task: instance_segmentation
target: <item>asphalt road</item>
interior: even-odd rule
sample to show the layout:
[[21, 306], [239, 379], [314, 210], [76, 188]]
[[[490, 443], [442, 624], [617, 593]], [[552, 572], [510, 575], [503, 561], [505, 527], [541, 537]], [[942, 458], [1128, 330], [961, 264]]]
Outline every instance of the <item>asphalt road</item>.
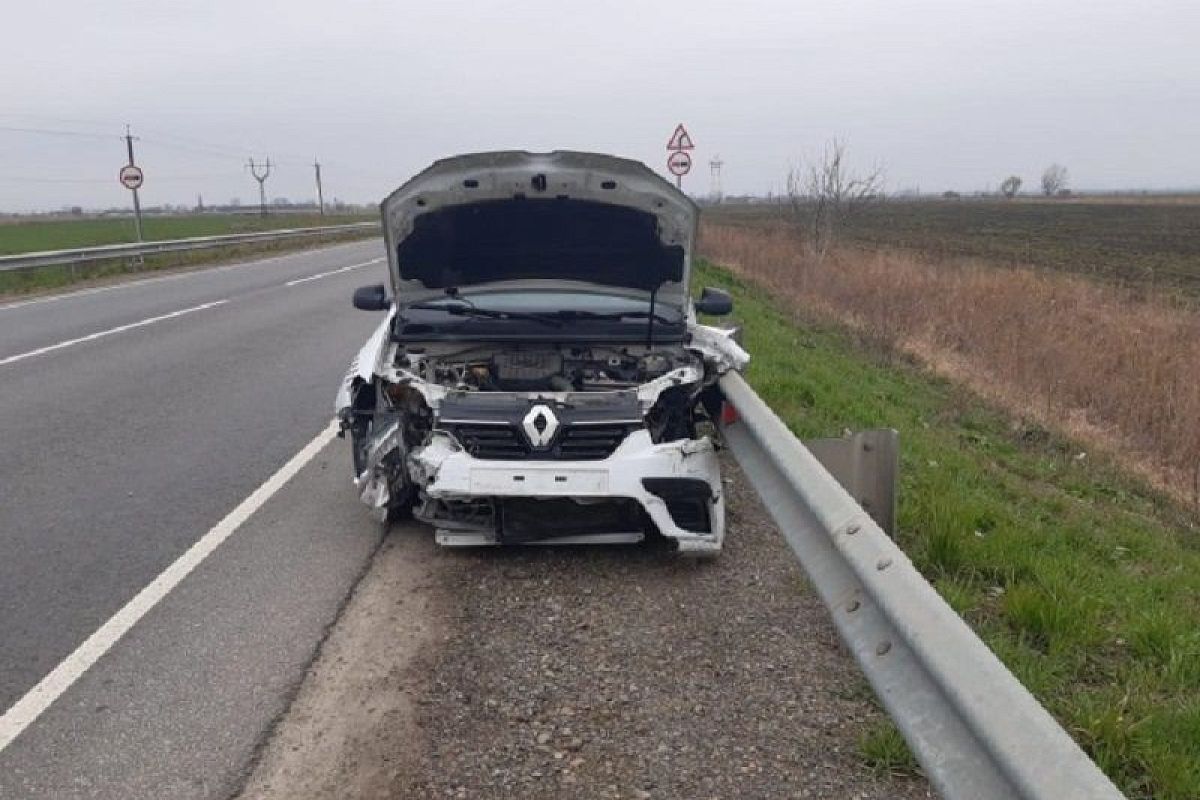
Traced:
[[[0, 713], [7, 714], [101, 627], [329, 425], [335, 389], [350, 359], [380, 318], [350, 307], [353, 287], [385, 279], [382, 245], [372, 240], [0, 306]], [[334, 440], [128, 631], [6, 746], [0, 735], [0, 798], [223, 798], [236, 788], [265, 732], [286, 706], [318, 644], [380, 540], [380, 530], [353, 496], [343, 442]]]

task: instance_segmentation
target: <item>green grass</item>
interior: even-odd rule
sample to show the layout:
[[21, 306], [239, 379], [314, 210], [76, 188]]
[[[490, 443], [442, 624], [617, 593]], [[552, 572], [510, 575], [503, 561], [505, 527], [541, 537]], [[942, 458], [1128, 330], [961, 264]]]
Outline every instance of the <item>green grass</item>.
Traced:
[[911, 776], [919, 773], [919, 767], [901, 734], [889, 720], [882, 720], [871, 727], [860, 736], [858, 743], [859, 750], [874, 773], [879, 777], [892, 776]]
[[[0, 222], [0, 256], [34, 251], [66, 249], [137, 241], [133, 217], [111, 217]], [[322, 216], [315, 214], [277, 214], [264, 217], [252, 214], [238, 215], [229, 214], [221, 215], [195, 214], [174, 216], [147, 216], [144, 220], [144, 239], [150, 241], [247, 232], [283, 228], [311, 227], [357, 221], [368, 218], [360, 216]]]
[[[124, 258], [16, 271], [0, 271], [0, 295], [52, 290], [78, 283], [136, 272], [145, 272], [200, 263], [212, 263], [314, 246], [313, 240], [265, 242], [224, 247], [213, 250], [171, 253], [148, 257], [139, 265]], [[41, 250], [51, 250], [134, 241], [133, 220], [129, 218], [109, 218], [0, 223], [0, 255]], [[374, 218], [346, 215], [320, 217], [315, 214], [288, 214], [263, 217], [247, 215], [190, 215], [146, 218], [144, 233], [146, 241], [266, 230], [342, 224]], [[363, 233], [321, 236], [322, 243], [361, 238]]]
[[[1200, 530], [1197, 519], [1093, 454], [1077, 460], [1081, 447], [1041, 429], [1025, 427], [953, 385], [855, 339], [850, 333], [808, 321], [721, 269], [701, 264], [697, 282], [731, 289], [752, 361], [746, 378], [799, 437], [828, 436], [849, 428], [894, 427], [901, 432], [902, 468], [898, 541], [925, 576], [1131, 798], [1200, 798]], [[886, 734], [873, 733], [864, 751], [872, 763], [892, 764]]]
[[[1024, 264], [1089, 275], [1103, 280], [1140, 286], [1150, 284], [1200, 291], [1200, 203], [1155, 204], [1142, 202], [1073, 202], [960, 200], [956, 201], [891, 201], [863, 209], [844, 221], [842, 239], [868, 247], [898, 247], [943, 257], [970, 256], [1006, 264]], [[788, 218], [783, 206], [725, 206], [705, 211], [707, 220], [759, 225]]]

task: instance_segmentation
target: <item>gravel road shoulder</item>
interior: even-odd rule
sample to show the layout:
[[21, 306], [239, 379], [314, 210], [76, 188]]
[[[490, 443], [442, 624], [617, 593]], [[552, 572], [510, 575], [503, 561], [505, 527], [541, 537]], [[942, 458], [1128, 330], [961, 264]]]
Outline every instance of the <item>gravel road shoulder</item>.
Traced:
[[656, 546], [439, 551], [427, 530], [414, 526], [395, 527], [326, 643], [298, 698], [267, 746], [243, 796], [247, 798], [404, 797], [515, 798], [922, 798], [932, 796], [924, 780], [873, 776], [857, 755], [857, 737], [880, 717], [852, 660], [840, 647], [831, 623], [778, 532], [734, 464], [726, 463], [731, 525], [724, 555], [712, 562], [688, 561]]

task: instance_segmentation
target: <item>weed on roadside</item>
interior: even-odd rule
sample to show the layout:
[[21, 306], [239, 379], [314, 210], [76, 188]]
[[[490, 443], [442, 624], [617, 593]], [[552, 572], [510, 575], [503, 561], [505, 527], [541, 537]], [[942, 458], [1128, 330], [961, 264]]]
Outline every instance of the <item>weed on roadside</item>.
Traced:
[[902, 777], [918, 775], [919, 766], [902, 736], [893, 724], [887, 720], [880, 720], [859, 738], [858, 744], [859, 750], [867, 764], [876, 775], [881, 777], [888, 776]]

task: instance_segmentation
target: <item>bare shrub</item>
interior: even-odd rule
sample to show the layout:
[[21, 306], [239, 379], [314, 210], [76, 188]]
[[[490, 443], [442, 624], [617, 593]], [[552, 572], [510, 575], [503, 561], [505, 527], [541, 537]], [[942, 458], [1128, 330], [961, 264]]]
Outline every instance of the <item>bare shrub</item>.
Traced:
[[1010, 199], [1016, 196], [1020, 189], [1022, 184], [1022, 180], [1019, 176], [1013, 175], [1006, 178], [1000, 185], [1000, 190], [1003, 196]]
[[1058, 195], [1066, 189], [1068, 180], [1068, 170], [1063, 166], [1056, 163], [1046, 168], [1041, 177], [1041, 185], [1044, 196], [1051, 197]]
[[702, 233], [702, 252], [794, 305], [837, 319], [894, 348], [916, 354], [932, 366], [962, 380], [1022, 416], [1056, 424], [1073, 435], [1101, 443], [1180, 496], [1195, 500], [1200, 484], [1200, 312], [1067, 275], [1015, 268], [998, 268], [979, 262], [937, 263], [909, 253], [839, 249], [828, 254], [828, 264], [819, 265], [790, 229], [780, 226], [751, 229], [705, 223]]
[[846, 160], [846, 146], [841, 140], [833, 139], [827, 145], [820, 158], [810, 165], [806, 171], [798, 167], [790, 170], [787, 179], [787, 191], [794, 221], [798, 230], [805, 239], [812, 254], [821, 260], [835, 242], [843, 220], [865, 205], [879, 201], [883, 196], [883, 169], [877, 166], [867, 173], [859, 174], [850, 170]]

